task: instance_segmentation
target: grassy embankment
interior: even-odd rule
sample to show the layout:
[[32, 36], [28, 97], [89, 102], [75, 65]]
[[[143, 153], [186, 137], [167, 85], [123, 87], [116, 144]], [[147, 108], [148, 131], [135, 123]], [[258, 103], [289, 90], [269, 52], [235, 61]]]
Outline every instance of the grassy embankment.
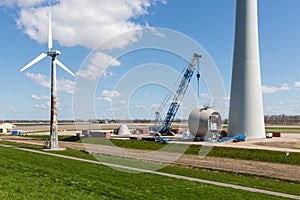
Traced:
[[[104, 199], [120, 198], [151, 199], [165, 198], [180, 199], [196, 199], [200, 197], [207, 199], [271, 199], [282, 199], [261, 194], [235, 190], [216, 186], [192, 182], [148, 174], [127, 173], [99, 165], [92, 164], [44, 155], [40, 155], [35, 153], [24, 152], [16, 149], [0, 147], [0, 172], [1, 176], [0, 183], [0, 199], [62, 199]], [[206, 179], [214, 180], [261, 188], [298, 195], [300, 195], [297, 182], [288, 182], [280, 180], [274, 180], [260, 177], [232, 174], [220, 171], [216, 172], [203, 169], [184, 169], [176, 167], [167, 167], [161, 170], [161, 171]], [[58, 153], [90, 159], [94, 159], [92, 156], [80, 151], [68, 150]], [[40, 147], [18, 144], [15, 145], [19, 146], [39, 149]]]
[[[268, 150], [250, 149], [235, 148], [221, 147], [213, 147], [207, 156], [214, 157], [230, 158], [237, 159], [258, 161], [288, 164], [300, 165], [300, 153], [290, 153], [287, 157], [285, 152], [272, 151]], [[106, 142], [98, 138], [88, 138], [83, 140], [83, 142], [89, 143], [109, 145], [113, 144], [119, 147], [144, 150], [157, 150], [161, 149], [167, 145], [157, 142], [151, 142], [140, 140], [118, 140], [114, 139], [110, 140], [112, 142]], [[202, 146], [200, 145], [171, 144], [171, 146], [166, 150], [172, 152], [177, 152], [182, 149], [187, 149], [184, 154], [198, 155]]]
[[[208, 154], [207, 156], [216, 157], [228, 158], [257, 161], [278, 163], [289, 164], [300, 165], [300, 153], [290, 153], [287, 157], [285, 152], [272, 151], [268, 150], [250, 149], [237, 148], [219, 147], [214, 147]], [[106, 145], [115, 145], [119, 147], [131, 149], [148, 150], [152, 150], [152, 151], [161, 149], [167, 145], [156, 142], [152, 142], [141, 140], [120, 140], [114, 139], [108, 140], [92, 137], [80, 140], [80, 138], [75, 136], [59, 136], [59, 141], [79, 142], [83, 142], [88, 143]], [[200, 145], [187, 145], [181, 144], [173, 144], [166, 151], [177, 152], [182, 149], [187, 149], [184, 154], [198, 155], [202, 146]], [[49, 136], [31, 136], [29, 137], [43, 140], [47, 140]]]

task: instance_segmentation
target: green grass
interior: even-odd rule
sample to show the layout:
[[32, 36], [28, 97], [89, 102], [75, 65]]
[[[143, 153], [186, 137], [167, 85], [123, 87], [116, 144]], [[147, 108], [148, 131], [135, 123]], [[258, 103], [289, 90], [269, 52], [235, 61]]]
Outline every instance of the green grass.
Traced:
[[43, 146], [38, 145], [34, 145], [21, 143], [9, 141], [1, 141], [0, 139], [0, 144], [10, 145], [16, 147], [22, 148], [26, 148], [36, 150], [42, 150], [43, 148]]
[[[299, 187], [300, 181], [296, 181], [284, 180], [275, 178], [271, 178], [258, 175], [248, 174], [244, 173], [232, 172], [221, 170], [217, 170], [195, 167], [184, 165], [168, 166], [156, 163], [137, 161], [135, 160], [109, 156], [99, 155], [91, 155], [84, 151], [80, 151], [69, 149], [63, 151], [58, 151], [55, 153], [65, 155], [92, 160], [99, 160], [99, 161], [117, 164], [145, 169], [161, 169], [158, 171], [169, 173], [210, 180], [252, 187], [274, 191], [297, 195], [300, 195]], [[15, 144], [11, 142], [5, 142], [8, 144], [24, 148], [41, 149], [41, 147], [33, 145], [21, 144], [17, 143]]]
[[222, 170], [217, 170], [205, 168], [183, 165], [165, 165], [149, 162], [145, 162], [122, 158], [109, 156], [99, 155], [93, 155], [87, 154], [93, 158], [87, 156], [85, 152], [73, 150], [59, 152], [60, 154], [72, 156], [100, 161], [134, 167], [145, 169], [156, 169], [160, 168], [159, 171], [168, 173], [177, 174], [190, 177], [199, 178], [207, 180], [211, 180], [221, 182], [234, 184], [268, 190], [280, 192], [297, 195], [300, 195], [299, 185], [300, 181], [285, 180], [276, 178], [267, 177], [259, 175], [235, 172], [231, 172]]
[[125, 199], [197, 199], [200, 197], [205, 199], [284, 199], [282, 198], [239, 190], [238, 192], [233, 189], [198, 183], [149, 174], [135, 173], [128, 173], [103, 166], [44, 155], [22, 151], [10, 148], [6, 148], [0, 147], [0, 177], [0, 199], [114, 199], [118, 198]]
[[[300, 181], [285, 180], [276, 178], [267, 177], [259, 175], [249, 174], [245, 173], [233, 172], [221, 170], [217, 170], [205, 168], [183, 165], [166, 165], [150, 162], [146, 162], [109, 156], [99, 155], [94, 155], [92, 159], [96, 159], [102, 162], [117, 164], [133, 167], [152, 170], [153, 169], [158, 169], [158, 171], [174, 174], [177, 174], [185, 176], [221, 182], [234, 184], [268, 190], [280, 192], [297, 195], [300, 195], [299, 185]], [[72, 152], [68, 151], [59, 152], [60, 154], [84, 158], [90, 159], [86, 157], [86, 153], [72, 150]]]
[[[214, 157], [230, 158], [237, 159], [258, 161], [267, 162], [287, 164], [300, 165], [300, 153], [291, 153], [291, 151], [287, 157], [285, 152], [273, 151], [269, 150], [249, 149], [238, 148], [220, 147], [214, 147], [208, 154], [207, 156]], [[193, 145], [175, 144], [169, 145], [166, 150], [166, 146], [168, 145], [157, 142], [151, 142], [143, 140], [122, 140], [112, 139], [108, 140], [100, 138], [92, 137], [86, 138], [81, 141], [78, 137], [74, 136], [61, 136], [58, 138], [62, 141], [80, 142], [96, 144], [107, 145], [115, 145], [119, 147], [131, 149], [147, 150], [154, 151], [160, 149], [164, 151], [175, 152], [185, 152], [185, 154], [195, 155], [199, 155], [200, 149], [203, 147], [200, 145]], [[42, 139], [46, 136], [35, 136], [32, 138]]]
[[[80, 138], [81, 137], [75, 136], [58, 136], [58, 140], [61, 141], [75, 142], [79, 142], [81, 141]], [[25, 136], [21, 136], [23, 137], [35, 139], [40, 140], [49, 140], [50, 136], [48, 135], [23, 135]]]
[[208, 169], [193, 167], [180, 168], [180, 167], [169, 166], [160, 170], [160, 171], [168, 173], [176, 174], [185, 176], [221, 182], [234, 184], [238, 185], [251, 187], [268, 190], [285, 193], [296, 195], [300, 195], [299, 185], [300, 181], [291, 181], [275, 179], [257, 175], [242, 173], [238, 173], [218, 170]]
[[[209, 152], [208, 156], [214, 157], [231, 158], [236, 159], [249, 160], [267, 162], [278, 163], [287, 164], [300, 165], [300, 153], [289, 153], [289, 157], [288, 155], [287, 157], [285, 152], [273, 151], [269, 150], [251, 149], [230, 148], [226, 147], [215, 147]], [[196, 155], [199, 147], [197, 148], [196, 146], [192, 146], [188, 151], [187, 153], [194, 154]]]
[[300, 133], [300, 128], [291, 128], [293, 127], [289, 128], [274, 127], [270, 128], [272, 127], [266, 127], [266, 132], [274, 132], [289, 133]]
[[[266, 132], [275, 132], [290, 133], [300, 133], [300, 128], [296, 127], [279, 127], [273, 126], [271, 127], [265, 127]], [[228, 126], [229, 125], [223, 125], [222, 128], [223, 130], [227, 130]]]
[[[287, 164], [300, 165], [300, 153], [289, 153], [289, 156], [286, 156], [285, 152], [272, 151], [268, 150], [248, 149], [237, 148], [221, 147], [214, 147], [208, 154], [207, 156], [214, 157], [230, 158], [237, 159], [258, 161], [267, 162]], [[158, 142], [150, 142], [142, 140], [117, 140], [115, 139], [107, 140], [96, 138], [91, 137], [83, 140], [83, 142], [88, 143], [107, 145], [112, 145], [112, 143], [117, 146], [125, 148], [137, 149], [144, 150], [158, 150], [166, 147], [166, 145]], [[184, 149], [187, 149], [184, 154], [198, 155], [202, 146], [200, 145], [191, 145], [177, 144], [173, 144], [166, 150], [172, 152], [180, 152]]]

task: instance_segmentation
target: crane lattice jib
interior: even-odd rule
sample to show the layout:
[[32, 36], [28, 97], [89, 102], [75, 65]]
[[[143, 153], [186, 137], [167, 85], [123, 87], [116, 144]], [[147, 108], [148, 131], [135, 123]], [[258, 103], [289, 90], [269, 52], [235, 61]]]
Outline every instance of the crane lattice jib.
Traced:
[[156, 111], [158, 112], [155, 112], [156, 117], [157, 127], [161, 128], [162, 126], [162, 119], [160, 113], [161, 112]]
[[194, 55], [192, 59], [192, 61], [187, 68], [184, 74], [177, 90], [175, 94], [175, 96], [170, 106], [165, 119], [163, 123], [163, 125], [160, 131], [159, 132], [164, 135], [171, 132], [170, 127], [176, 115], [184, 96], [186, 92], [192, 76], [195, 70], [198, 59], [202, 56], [194, 52]]

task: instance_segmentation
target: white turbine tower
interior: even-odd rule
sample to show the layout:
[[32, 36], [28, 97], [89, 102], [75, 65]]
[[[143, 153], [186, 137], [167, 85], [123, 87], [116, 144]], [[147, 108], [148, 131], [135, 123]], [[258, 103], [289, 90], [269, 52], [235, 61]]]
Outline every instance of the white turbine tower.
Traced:
[[258, 21], [258, 13], [257, 0], [236, 0], [236, 16], [235, 39], [234, 54], [232, 75], [231, 92], [230, 100], [229, 123], [228, 130], [230, 137], [244, 133], [250, 138], [261, 138], [265, 137], [263, 107], [261, 85], [260, 63], [259, 46]]
[[75, 76], [75, 74], [70, 71], [67, 67], [56, 58], [56, 56], [60, 55], [60, 51], [56, 50], [52, 50], [53, 45], [52, 38], [51, 12], [49, 12], [49, 18], [48, 47], [48, 51], [39, 55], [20, 70], [22, 72], [40, 61], [48, 56], [52, 57], [52, 63], [51, 68], [52, 66], [51, 75], [51, 115], [50, 119], [51, 123], [50, 132], [50, 149], [55, 150], [59, 148], [58, 145], [58, 130], [57, 113], [56, 104], [57, 100], [56, 79], [56, 64], [73, 76]]

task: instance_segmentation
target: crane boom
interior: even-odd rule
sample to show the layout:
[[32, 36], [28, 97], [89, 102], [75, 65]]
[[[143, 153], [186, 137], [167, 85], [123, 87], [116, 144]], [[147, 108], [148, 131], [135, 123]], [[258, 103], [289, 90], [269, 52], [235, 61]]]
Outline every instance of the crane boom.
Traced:
[[175, 94], [173, 101], [172, 101], [164, 121], [162, 127], [159, 132], [163, 135], [168, 135], [172, 134], [170, 127], [176, 115], [184, 96], [186, 92], [192, 76], [194, 72], [198, 61], [201, 56], [200, 54], [194, 53], [193, 57], [191, 62], [187, 68], [183, 76]]

